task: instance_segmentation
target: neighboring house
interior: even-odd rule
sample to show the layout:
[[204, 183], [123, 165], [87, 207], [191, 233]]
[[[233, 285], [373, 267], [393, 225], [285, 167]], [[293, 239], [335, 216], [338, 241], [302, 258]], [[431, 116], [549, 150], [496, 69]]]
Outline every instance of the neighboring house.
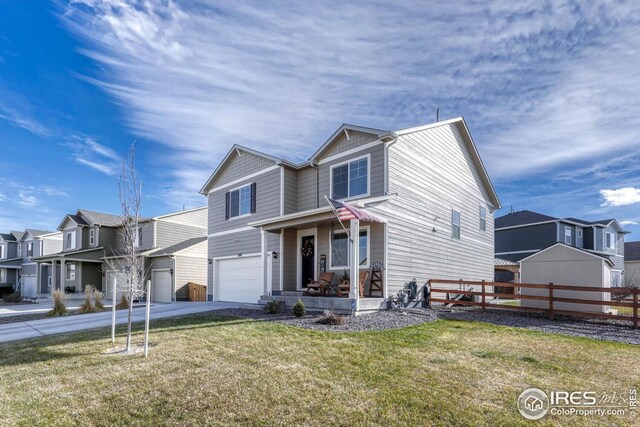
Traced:
[[640, 241], [635, 242], [625, 242], [625, 252], [624, 256], [625, 274], [625, 285], [640, 287]]
[[41, 275], [34, 258], [40, 256], [58, 252], [62, 249], [62, 233], [27, 228], [24, 232], [14, 232], [10, 234], [16, 240], [10, 240], [4, 244], [6, 248], [0, 249], [0, 255], [6, 255], [0, 261], [0, 283], [6, 278], [8, 283], [10, 283], [26, 297], [35, 297], [39, 294], [46, 292], [47, 286], [46, 280], [39, 282]]
[[[148, 279], [152, 281], [152, 302], [168, 302], [188, 299], [187, 284], [191, 282], [203, 286], [207, 286], [207, 228], [207, 206], [159, 216], [143, 220], [140, 224], [140, 254], [145, 257], [145, 270], [148, 274]], [[109, 254], [103, 258], [102, 271], [105, 271], [102, 287], [107, 292], [107, 298], [111, 298], [113, 278], [121, 283], [126, 280], [122, 272], [117, 270], [118, 263], [113, 261], [116, 254], [122, 253], [123, 247], [121, 228], [116, 231], [116, 243]]]
[[611, 282], [613, 286], [621, 286], [624, 279], [624, 237], [627, 233], [615, 219], [610, 219], [598, 221], [589, 221], [573, 218], [558, 218], [526, 210], [509, 213], [495, 219], [495, 257], [512, 261], [519, 261], [541, 250], [549, 247], [559, 242], [600, 255], [608, 257], [613, 262]]
[[[414, 278], [422, 284], [431, 278], [492, 281], [493, 275], [493, 213], [500, 203], [463, 119], [459, 118], [395, 132], [344, 124], [305, 162], [298, 164], [235, 144], [200, 191], [209, 198], [209, 299], [255, 303], [264, 295], [298, 295], [304, 291], [309, 280], [317, 279], [320, 271], [333, 271], [337, 282], [347, 271], [368, 270], [375, 261], [384, 263], [383, 297], [393, 296]], [[347, 221], [345, 225], [357, 239], [358, 247], [350, 245], [346, 234], [324, 197], [346, 202], [379, 219], [375, 222]]]
[[[153, 301], [170, 302], [176, 299], [176, 290], [179, 300], [184, 292], [183, 287], [188, 281], [206, 285], [206, 229], [206, 206], [196, 209], [150, 218], [139, 219], [138, 242], [140, 254], [146, 258], [145, 266], [155, 289], [152, 296]], [[123, 221], [121, 216], [80, 209], [74, 215], [70, 214], [65, 216], [58, 228], [63, 238], [63, 249], [57, 253], [35, 258], [39, 265], [46, 267], [51, 290], [73, 287], [76, 292], [82, 292], [86, 286], [90, 285], [101, 291], [109, 292], [109, 285], [113, 276], [117, 279], [122, 277], [118, 272], [111, 269], [105, 259], [113, 259], [114, 255], [121, 253], [123, 243], [122, 234]]]

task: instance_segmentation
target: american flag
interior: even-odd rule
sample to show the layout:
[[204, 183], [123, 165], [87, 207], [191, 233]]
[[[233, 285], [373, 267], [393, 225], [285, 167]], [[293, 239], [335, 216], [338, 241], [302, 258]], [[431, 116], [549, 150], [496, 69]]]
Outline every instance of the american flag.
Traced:
[[340, 221], [345, 221], [352, 220], [356, 219], [369, 222], [385, 222], [377, 217], [365, 211], [335, 200], [328, 198], [329, 203], [332, 205], [336, 212]]

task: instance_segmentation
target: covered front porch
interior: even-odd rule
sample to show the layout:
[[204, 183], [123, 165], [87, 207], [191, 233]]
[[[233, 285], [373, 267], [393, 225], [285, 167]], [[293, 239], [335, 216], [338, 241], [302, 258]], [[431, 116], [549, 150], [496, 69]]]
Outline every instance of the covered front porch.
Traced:
[[91, 285], [98, 291], [102, 291], [102, 274], [101, 261], [96, 259], [92, 259], [90, 255], [97, 254], [97, 250], [92, 253], [56, 254], [49, 256], [39, 257], [33, 259], [38, 263], [37, 274], [37, 282], [40, 293], [45, 294], [51, 294], [52, 291], [57, 290], [63, 291], [69, 293], [83, 293], [86, 286]]
[[[368, 220], [352, 219], [340, 221], [330, 207], [326, 207], [250, 224], [261, 229], [262, 236], [265, 272], [265, 294], [260, 301], [264, 303], [270, 300], [281, 300], [290, 306], [300, 298], [309, 310], [333, 310], [339, 312], [351, 312], [376, 310], [385, 308], [386, 286], [386, 271], [382, 267], [373, 277], [372, 266], [384, 267], [386, 258], [385, 239], [387, 224], [377, 217], [367, 216]], [[321, 279], [330, 279], [330, 283], [323, 281], [322, 291], [309, 295], [309, 284]]]

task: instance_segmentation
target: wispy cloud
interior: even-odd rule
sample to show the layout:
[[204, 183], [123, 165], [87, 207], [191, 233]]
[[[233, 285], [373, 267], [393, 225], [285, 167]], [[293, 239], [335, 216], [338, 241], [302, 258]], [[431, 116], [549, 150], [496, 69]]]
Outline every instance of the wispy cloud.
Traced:
[[628, 220], [624, 220], [619, 223], [624, 226], [627, 225], [640, 225], [640, 223], [636, 221]]
[[23, 206], [26, 207], [34, 207], [38, 205], [39, 204], [39, 200], [34, 194], [24, 191], [20, 191], [18, 194], [18, 203]]
[[99, 143], [89, 136], [75, 135], [67, 142], [62, 143], [63, 146], [70, 148], [73, 154], [75, 161], [83, 165], [110, 176], [116, 174], [119, 166], [119, 162], [121, 158], [113, 149]]
[[[640, 5], [636, 2], [588, 2], [558, 1], [551, 7], [511, 1], [471, 2], [426, 7], [423, 3], [410, 1], [385, 4], [362, 1], [348, 2], [336, 8], [334, 2], [275, 3], [159, 2], [73, 0], [61, 13], [62, 22], [84, 43], [83, 52], [97, 62], [104, 73], [82, 77], [108, 91], [122, 106], [131, 129], [178, 152], [180, 163], [166, 159], [166, 170], [172, 174], [170, 190], [182, 198], [195, 193], [234, 141], [299, 160], [309, 155], [342, 121], [392, 129], [433, 121], [438, 106], [445, 117], [465, 115], [494, 180], [503, 183], [545, 174], [547, 178], [608, 158], [619, 157], [640, 148], [635, 129], [640, 128], [640, 99], [632, 88], [640, 87], [640, 77], [635, 71], [640, 65]], [[589, 193], [598, 202], [597, 177], [590, 174]], [[620, 181], [609, 188], [628, 185]], [[620, 176], [610, 170], [612, 181]], [[565, 195], [556, 193], [556, 203]]]
[[7, 200], [7, 195], [4, 193], [0, 192], [0, 202], [8, 201]]
[[640, 202], [640, 188], [627, 187], [614, 190], [604, 189], [600, 191], [601, 194], [604, 199], [602, 206], [623, 206], [635, 204]]
[[10, 123], [14, 126], [24, 129], [39, 137], [51, 137], [55, 132], [52, 128], [38, 119], [38, 114], [32, 103], [14, 91], [0, 84], [0, 119], [4, 120]]

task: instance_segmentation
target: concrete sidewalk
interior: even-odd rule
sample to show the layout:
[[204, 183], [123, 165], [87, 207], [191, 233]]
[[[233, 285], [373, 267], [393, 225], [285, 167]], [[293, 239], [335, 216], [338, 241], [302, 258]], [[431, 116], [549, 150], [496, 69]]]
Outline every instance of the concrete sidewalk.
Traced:
[[[99, 313], [76, 315], [30, 321], [5, 324], [0, 324], [0, 342], [7, 342], [43, 336], [107, 327], [111, 325], [111, 310]], [[220, 302], [176, 302], [169, 304], [151, 304], [151, 320], [193, 314], [229, 308], [238, 308], [241, 304]], [[133, 309], [133, 321], [144, 321], [146, 310], [142, 307]], [[127, 320], [127, 310], [117, 310], [116, 324], [124, 324]]]

